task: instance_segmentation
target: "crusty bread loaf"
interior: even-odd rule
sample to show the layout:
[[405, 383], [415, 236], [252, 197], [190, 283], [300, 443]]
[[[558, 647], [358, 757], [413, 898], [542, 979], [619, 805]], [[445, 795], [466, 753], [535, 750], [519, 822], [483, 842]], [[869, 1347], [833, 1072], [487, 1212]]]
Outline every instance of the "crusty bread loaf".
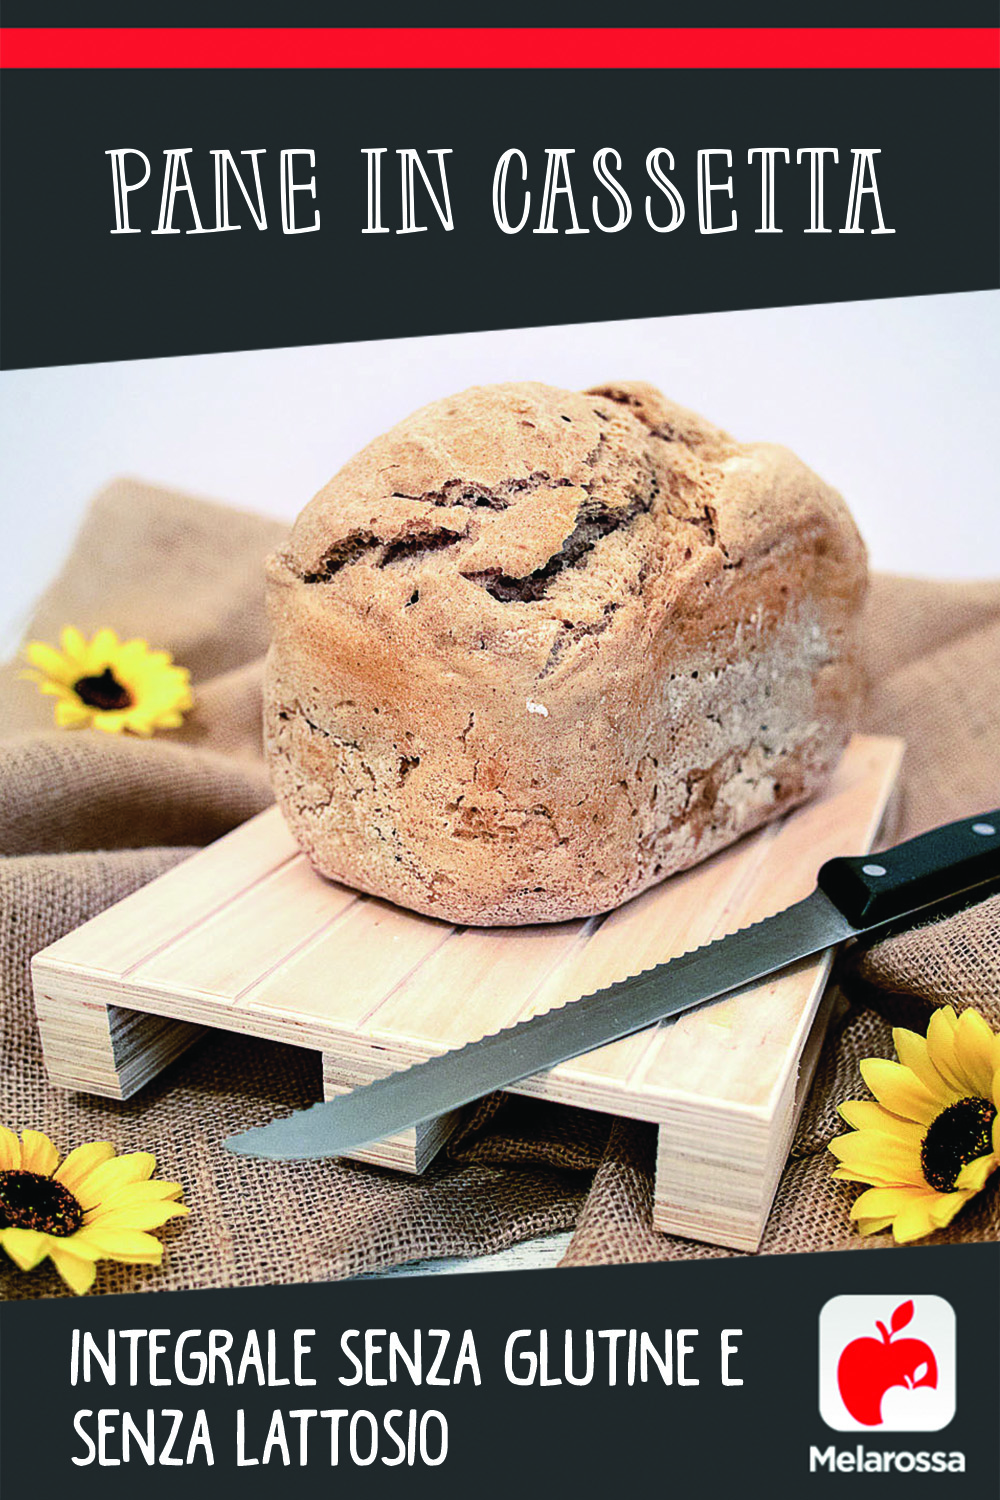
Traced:
[[820, 788], [852, 728], [859, 688], [853, 638], [866, 580], [865, 550], [842, 499], [787, 450], [767, 444], [744, 445], [640, 383], [609, 385], [581, 394], [528, 383], [480, 387], [425, 407], [359, 452], [302, 511], [285, 550], [268, 561], [268, 586], [273, 635], [266, 676], [266, 741], [276, 794], [291, 828], [317, 870], [351, 886], [452, 922], [497, 925], [559, 920], [601, 912], [717, 850]]

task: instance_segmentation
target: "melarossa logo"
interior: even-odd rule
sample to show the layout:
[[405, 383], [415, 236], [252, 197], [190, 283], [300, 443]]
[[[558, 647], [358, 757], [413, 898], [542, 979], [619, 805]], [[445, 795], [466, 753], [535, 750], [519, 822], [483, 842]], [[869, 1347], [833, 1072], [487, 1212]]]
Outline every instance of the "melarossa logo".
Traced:
[[954, 1311], [946, 1299], [930, 1294], [916, 1297], [888, 1296], [837, 1296], [826, 1303], [820, 1315], [819, 1346], [820, 1384], [819, 1411], [826, 1425], [839, 1431], [939, 1431], [954, 1418], [956, 1406], [956, 1336]]
[[809, 1453], [809, 1469], [811, 1473], [823, 1470], [842, 1473], [866, 1472], [885, 1473], [965, 1473], [965, 1455], [961, 1452], [894, 1450], [871, 1450], [859, 1445], [853, 1449], [837, 1449], [832, 1444], [824, 1449], [811, 1445]]

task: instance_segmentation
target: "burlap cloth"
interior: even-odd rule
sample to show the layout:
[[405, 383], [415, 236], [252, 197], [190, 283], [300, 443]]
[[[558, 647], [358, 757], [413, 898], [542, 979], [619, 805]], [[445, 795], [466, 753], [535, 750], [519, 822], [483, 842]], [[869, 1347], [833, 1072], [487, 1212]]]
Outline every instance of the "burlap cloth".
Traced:
[[[655, 1233], [650, 1226], [655, 1128], [516, 1098], [486, 1100], [437, 1166], [419, 1179], [334, 1162], [277, 1164], [237, 1158], [222, 1149], [225, 1136], [321, 1096], [318, 1055], [216, 1032], [124, 1105], [56, 1090], [47, 1084], [34, 1019], [29, 972], [31, 954], [268, 804], [271, 795], [260, 755], [260, 665], [266, 642], [260, 562], [285, 529], [270, 521], [132, 482], [118, 482], [97, 497], [61, 574], [39, 605], [27, 636], [52, 641], [67, 622], [89, 633], [103, 624], [171, 650], [192, 671], [198, 703], [183, 729], [145, 741], [51, 728], [51, 704], [9, 666], [0, 673], [3, 737], [0, 741], [0, 962], [3, 1051], [0, 1122], [45, 1130], [64, 1152], [84, 1140], [109, 1137], [122, 1150], [155, 1150], [163, 1176], [183, 1182], [192, 1215], [165, 1230], [166, 1254], [160, 1270], [102, 1264], [95, 1290], [170, 1289], [339, 1278], [426, 1257], [479, 1255], [544, 1232], [573, 1227], [565, 1265], [700, 1258], [728, 1253]], [[908, 743], [901, 836], [1000, 803], [1000, 583], [942, 584], [877, 577], [865, 629], [872, 691], [863, 729], [902, 735]], [[890, 1243], [858, 1240], [847, 1219], [855, 1189], [831, 1179], [826, 1142], [839, 1129], [836, 1102], [863, 1093], [856, 1065], [862, 1056], [891, 1053], [890, 1020], [922, 1026], [932, 1003], [974, 1004], [1000, 1026], [1000, 896], [939, 924], [896, 938], [843, 966], [838, 980], [846, 1000], [826, 1044], [762, 1245], [771, 1253]], [[997, 1240], [1000, 1196], [994, 1183], [937, 1240]], [[0, 1296], [61, 1295], [61, 1284], [48, 1266], [23, 1276], [2, 1256]]]

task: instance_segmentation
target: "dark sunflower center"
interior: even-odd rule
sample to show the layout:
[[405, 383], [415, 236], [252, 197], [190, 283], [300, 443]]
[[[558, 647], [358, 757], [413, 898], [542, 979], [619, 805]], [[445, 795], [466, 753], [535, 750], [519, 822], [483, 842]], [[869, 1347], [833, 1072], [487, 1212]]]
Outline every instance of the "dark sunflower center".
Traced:
[[77, 1200], [65, 1186], [50, 1177], [26, 1170], [0, 1170], [0, 1229], [21, 1228], [40, 1231], [59, 1237], [71, 1236], [82, 1226], [83, 1212]]
[[974, 1160], [989, 1153], [991, 1149], [991, 1130], [997, 1111], [990, 1102], [980, 1097], [971, 1096], [961, 1100], [945, 1109], [931, 1124], [921, 1145], [921, 1167], [927, 1184], [944, 1193], [952, 1191], [962, 1167]]
[[99, 675], [84, 676], [74, 684], [74, 690], [78, 697], [88, 706], [104, 711], [124, 710], [132, 706], [133, 698], [129, 690], [118, 681], [109, 666]]

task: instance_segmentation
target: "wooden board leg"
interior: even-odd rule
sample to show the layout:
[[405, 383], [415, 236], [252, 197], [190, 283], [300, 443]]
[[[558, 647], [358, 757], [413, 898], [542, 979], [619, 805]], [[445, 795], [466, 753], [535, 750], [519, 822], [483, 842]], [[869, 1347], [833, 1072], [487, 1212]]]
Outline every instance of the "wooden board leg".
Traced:
[[[652, 1227], [662, 1232], [751, 1252], [759, 1247], [769, 1203], [764, 1171], [769, 1133], [765, 1126], [744, 1122], [739, 1149], [734, 1146], [721, 1155], [717, 1139], [701, 1136], [694, 1121], [678, 1108], [674, 1118], [659, 1127]], [[724, 1137], [729, 1144], [733, 1136], [727, 1130]]]
[[725, 1117], [707, 1118], [694, 1101], [677, 1101], [671, 1108], [670, 1119], [659, 1128], [652, 1222], [656, 1230], [752, 1253], [758, 1250], [803, 1106], [810, 1087], [829, 1020], [838, 999], [833, 986], [825, 994], [814, 1021], [796, 1073], [792, 1074], [784, 1097], [777, 1101], [774, 1112], [733, 1111]]
[[[444, 1115], [422, 1125], [402, 1132], [354, 1152], [351, 1159], [416, 1174], [422, 1173], [445, 1144], [459, 1122], [463, 1112], [459, 1110]], [[323, 1085], [324, 1099], [330, 1099], [347, 1092], [360, 1081], [355, 1073], [350, 1082], [346, 1081], [344, 1061], [330, 1054], [323, 1053]]]
[[121, 1100], [127, 1099], [195, 1042], [206, 1029], [200, 1026], [95, 1001], [55, 996], [36, 983], [36, 1009], [47, 1074], [53, 1086]]

